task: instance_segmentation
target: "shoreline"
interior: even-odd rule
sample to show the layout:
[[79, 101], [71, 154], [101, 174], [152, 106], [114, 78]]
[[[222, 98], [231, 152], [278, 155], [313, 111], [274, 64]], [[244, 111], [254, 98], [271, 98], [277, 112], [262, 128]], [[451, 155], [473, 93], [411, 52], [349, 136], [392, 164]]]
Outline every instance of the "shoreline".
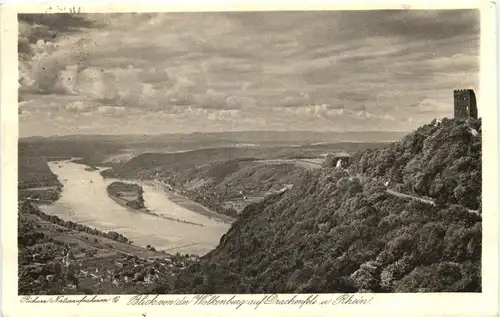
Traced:
[[201, 204], [194, 201], [183, 195], [179, 193], [179, 190], [174, 188], [167, 184], [159, 183], [152, 180], [147, 180], [145, 181], [141, 181], [143, 184], [151, 186], [161, 186], [164, 194], [174, 203], [188, 210], [199, 214], [205, 216], [210, 219], [213, 220], [229, 224], [231, 224], [237, 219], [213, 211]]
[[108, 197], [110, 198], [118, 204], [123, 207], [132, 212], [137, 212], [152, 216], [153, 216], [176, 222], [187, 224], [204, 227], [204, 225], [202, 224], [197, 223], [184, 220], [170, 217], [159, 214], [156, 213], [146, 208], [147, 207], [136, 209], [134, 208], [126, 205], [125, 200], [122, 199], [113, 195], [108, 192]]

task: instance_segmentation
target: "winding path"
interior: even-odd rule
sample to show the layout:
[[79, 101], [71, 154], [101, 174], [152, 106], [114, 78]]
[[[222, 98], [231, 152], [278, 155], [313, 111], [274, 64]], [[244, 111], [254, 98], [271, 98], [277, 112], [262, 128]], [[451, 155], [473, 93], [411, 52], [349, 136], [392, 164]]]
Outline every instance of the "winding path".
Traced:
[[[436, 204], [434, 201], [428, 198], [425, 198], [401, 193], [387, 188], [386, 193], [387, 193], [393, 196], [402, 198], [415, 200], [424, 203], [435, 206]], [[470, 213], [475, 214], [481, 217], [481, 215], [478, 210], [474, 210], [466, 208], [465, 207], [461, 205], [456, 205], [464, 208]]]
[[[433, 200], [427, 197], [421, 197], [413, 195], [402, 193], [389, 188], [387, 188], [388, 186], [387, 181], [384, 181], [383, 179], [371, 177], [364, 176], [360, 174], [358, 174], [354, 176], [353, 177], [357, 178], [362, 181], [371, 180], [379, 181], [384, 183], [387, 184], [386, 186], [386, 193], [395, 197], [398, 197], [404, 199], [409, 199], [421, 202], [430, 205], [435, 206], [436, 202]], [[480, 217], [481, 217], [481, 213], [477, 210], [475, 210], [469, 209], [461, 205], [456, 205], [466, 209], [469, 213], [475, 214]]]

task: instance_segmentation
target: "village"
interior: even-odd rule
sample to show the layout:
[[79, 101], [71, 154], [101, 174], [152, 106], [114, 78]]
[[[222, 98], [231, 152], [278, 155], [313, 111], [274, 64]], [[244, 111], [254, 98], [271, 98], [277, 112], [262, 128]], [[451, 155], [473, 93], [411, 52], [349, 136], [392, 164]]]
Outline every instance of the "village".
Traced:
[[153, 247], [148, 245], [145, 249], [111, 240], [100, 236], [96, 236], [68, 229], [41, 219], [37, 215], [20, 211], [19, 216], [19, 270], [20, 292], [24, 294], [75, 294], [100, 293], [122, 293], [128, 290], [133, 293], [136, 289], [153, 290], [156, 286], [168, 284], [169, 280], [191, 265], [199, 261], [199, 257], [195, 255], [168, 254], [164, 251], [156, 251]]

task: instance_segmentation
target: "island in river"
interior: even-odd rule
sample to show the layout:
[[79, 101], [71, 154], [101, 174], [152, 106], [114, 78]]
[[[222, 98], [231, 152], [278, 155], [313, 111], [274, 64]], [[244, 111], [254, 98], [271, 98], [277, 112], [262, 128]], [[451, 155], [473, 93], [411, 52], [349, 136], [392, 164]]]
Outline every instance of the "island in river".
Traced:
[[147, 208], [144, 203], [145, 202], [143, 197], [144, 191], [141, 185], [134, 183], [128, 183], [116, 181], [109, 184], [106, 189], [109, 197], [122, 206], [132, 209], [134, 211], [143, 212], [148, 214], [152, 216], [160, 217], [166, 219], [178, 222], [200, 226], [205, 226], [202, 224], [198, 223], [175, 218], [163, 215], [153, 212]]
[[88, 172], [100, 170], [98, 168], [92, 165], [90, 165], [86, 167], [85, 170], [86, 171], [90, 171]]
[[126, 183], [117, 181], [113, 182], [107, 186], [107, 192], [110, 197], [119, 204], [125, 207], [130, 208], [137, 211], [145, 212], [149, 212], [144, 204], [143, 191], [143, 187], [135, 183]]

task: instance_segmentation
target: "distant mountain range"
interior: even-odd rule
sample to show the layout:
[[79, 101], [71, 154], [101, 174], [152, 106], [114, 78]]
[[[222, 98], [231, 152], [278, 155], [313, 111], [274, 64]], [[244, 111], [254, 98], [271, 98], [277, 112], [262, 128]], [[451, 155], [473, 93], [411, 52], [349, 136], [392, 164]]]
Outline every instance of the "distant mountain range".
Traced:
[[188, 142], [214, 141], [216, 140], [237, 143], [259, 144], [268, 143], [293, 143], [304, 144], [324, 142], [366, 142], [395, 141], [407, 134], [407, 132], [397, 131], [346, 131], [342, 132], [330, 131], [321, 132], [313, 131], [241, 131], [229, 132], [220, 132], [180, 134], [131, 134], [123, 135], [101, 134], [81, 134], [44, 137], [40, 136], [33, 136], [19, 139], [22, 142], [30, 142], [55, 140], [62, 141], [76, 140], [79, 141], [93, 141], [124, 142], [131, 143], [158, 142], [162, 143], [179, 141]]

